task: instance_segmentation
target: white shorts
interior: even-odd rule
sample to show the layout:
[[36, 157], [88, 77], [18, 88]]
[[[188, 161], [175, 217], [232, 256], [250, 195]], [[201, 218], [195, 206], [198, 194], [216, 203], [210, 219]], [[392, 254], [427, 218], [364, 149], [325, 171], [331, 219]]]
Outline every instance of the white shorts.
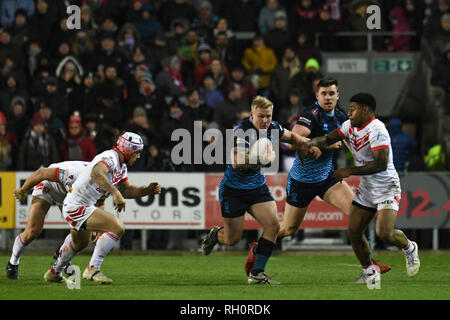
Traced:
[[46, 201], [51, 205], [62, 205], [63, 202], [66, 196], [66, 191], [56, 182], [52, 182], [44, 180], [33, 188], [32, 196], [42, 199]]
[[78, 231], [79, 231], [85, 222], [92, 214], [97, 208], [94, 206], [79, 206], [71, 204], [65, 203], [63, 205], [63, 215], [65, 219], [68, 223], [70, 227]]
[[401, 193], [394, 193], [386, 194], [381, 200], [375, 199], [369, 195], [358, 188], [353, 199], [354, 203], [358, 204], [364, 207], [370, 211], [374, 212], [386, 209], [390, 209], [398, 212], [401, 198]]

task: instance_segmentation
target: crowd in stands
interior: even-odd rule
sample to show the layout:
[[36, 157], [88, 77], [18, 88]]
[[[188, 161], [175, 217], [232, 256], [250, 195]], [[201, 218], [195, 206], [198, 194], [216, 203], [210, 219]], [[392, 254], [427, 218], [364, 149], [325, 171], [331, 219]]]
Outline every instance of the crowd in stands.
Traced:
[[[367, 7], [372, 4], [379, 5], [382, 11], [382, 31], [415, 31], [417, 36], [397, 35], [378, 38], [374, 49], [387, 52], [419, 51], [422, 34], [433, 42], [433, 46], [441, 55], [432, 82], [446, 90], [446, 104], [449, 111], [450, 69], [450, 12], [448, 0], [429, 1], [429, 5], [416, 0], [295, 0], [153, 0], [7, 0], [0, 3], [0, 170], [32, 170], [63, 160], [90, 160], [98, 153], [110, 148], [123, 130], [135, 131], [144, 138], [145, 148], [133, 171], [220, 171], [217, 166], [174, 166], [170, 160], [171, 134], [177, 127], [194, 131], [193, 121], [201, 121], [203, 130], [214, 128], [224, 131], [249, 115], [251, 98], [256, 94], [267, 96], [275, 103], [274, 119], [289, 128], [303, 110], [315, 103], [314, 87], [322, 76], [322, 51], [351, 51], [366, 50], [366, 41], [355, 38], [344, 40], [332, 36], [335, 31], [366, 31]], [[68, 29], [66, 7], [74, 4], [80, 7], [81, 29]], [[250, 31], [253, 35], [251, 40], [239, 40], [236, 34]], [[319, 46], [315, 41], [317, 33], [322, 34]], [[431, 9], [430, 17], [425, 23], [426, 9]]]

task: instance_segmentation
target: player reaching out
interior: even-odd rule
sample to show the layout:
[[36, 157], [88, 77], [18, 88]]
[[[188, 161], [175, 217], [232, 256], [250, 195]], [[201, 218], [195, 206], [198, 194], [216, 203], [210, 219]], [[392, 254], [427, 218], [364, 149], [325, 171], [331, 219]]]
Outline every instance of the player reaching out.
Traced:
[[[14, 197], [20, 201], [24, 201], [28, 195], [28, 191], [34, 187], [27, 224], [25, 230], [16, 237], [14, 243], [10, 260], [6, 267], [6, 278], [14, 280], [18, 280], [18, 269], [21, 257], [32, 241], [38, 237], [42, 231], [46, 215], [51, 205], [56, 204], [61, 208], [64, 199], [68, 191], [80, 173], [90, 163], [79, 161], [67, 161], [58, 163], [52, 164], [47, 168], [40, 168], [31, 174], [27, 179], [22, 186], [13, 192]], [[96, 206], [102, 206], [104, 202], [100, 201]]]
[[340, 128], [335, 129], [327, 135], [312, 139], [309, 144], [324, 149], [328, 146], [344, 139], [349, 139], [351, 150], [357, 166], [350, 168], [339, 168], [334, 173], [334, 177], [339, 180], [355, 175], [360, 176], [360, 183], [353, 200], [349, 218], [348, 234], [354, 251], [362, 267], [367, 284], [380, 284], [379, 270], [370, 259], [370, 251], [369, 246], [363, 234], [369, 223], [378, 210], [378, 215], [376, 223], [376, 234], [384, 241], [389, 242], [403, 250], [406, 258], [406, 265], [407, 275], [411, 277], [418, 273], [420, 266], [417, 243], [409, 240], [402, 231], [394, 228], [400, 201], [401, 193], [400, 180], [393, 164], [392, 149], [388, 132], [383, 123], [375, 118], [376, 100], [370, 93], [358, 93], [350, 98], [350, 109], [348, 113], [349, 120], [345, 121]]
[[47, 282], [60, 282], [64, 280], [61, 273], [64, 268], [79, 251], [86, 247], [91, 232], [99, 232], [104, 233], [97, 242], [90, 262], [83, 274], [83, 278], [89, 279], [102, 284], [110, 284], [112, 280], [99, 271], [104, 258], [112, 249], [124, 232], [124, 227], [122, 222], [112, 214], [100, 208], [96, 208], [94, 204], [107, 193], [112, 195], [115, 207], [118, 212], [125, 210], [125, 198], [137, 198], [148, 195], [159, 194], [161, 190], [158, 183], [151, 183], [145, 187], [137, 187], [129, 183], [127, 173], [127, 165], [133, 165], [140, 156], [143, 146], [142, 138], [135, 133], [127, 132], [118, 138], [116, 145], [110, 150], [105, 151], [95, 157], [81, 173], [64, 200], [63, 209], [63, 214], [71, 229], [71, 237], [67, 237], [61, 247], [59, 256], [52, 268], [45, 273], [44, 277]]

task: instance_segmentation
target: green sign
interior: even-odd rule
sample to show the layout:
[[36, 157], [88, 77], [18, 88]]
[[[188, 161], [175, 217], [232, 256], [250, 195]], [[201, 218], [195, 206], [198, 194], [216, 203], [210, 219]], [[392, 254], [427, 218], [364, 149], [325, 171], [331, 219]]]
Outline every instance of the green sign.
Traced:
[[373, 71], [376, 72], [410, 72], [412, 68], [412, 60], [410, 59], [377, 59], [373, 60]]

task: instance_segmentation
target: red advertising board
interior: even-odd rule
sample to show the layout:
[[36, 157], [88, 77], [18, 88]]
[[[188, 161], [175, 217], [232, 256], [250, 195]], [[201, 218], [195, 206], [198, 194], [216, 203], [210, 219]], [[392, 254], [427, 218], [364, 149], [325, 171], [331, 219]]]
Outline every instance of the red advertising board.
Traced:
[[[309, 206], [303, 222], [299, 228], [312, 228], [335, 229], [346, 229], [348, 225], [348, 220], [347, 216], [332, 206], [320, 199], [316, 197]], [[220, 206], [218, 193], [219, 185], [223, 175], [213, 174], [205, 174], [205, 227], [210, 228], [215, 225], [223, 225]], [[278, 210], [278, 215], [280, 222], [283, 218], [283, 214], [286, 200], [286, 190], [287, 174], [279, 174], [275, 175], [270, 175], [266, 176], [267, 183], [272, 195], [276, 202]], [[259, 229], [260, 225], [252, 216], [246, 213], [244, 225], [244, 229]], [[359, 182], [359, 177], [353, 176], [344, 180], [355, 190]]]

